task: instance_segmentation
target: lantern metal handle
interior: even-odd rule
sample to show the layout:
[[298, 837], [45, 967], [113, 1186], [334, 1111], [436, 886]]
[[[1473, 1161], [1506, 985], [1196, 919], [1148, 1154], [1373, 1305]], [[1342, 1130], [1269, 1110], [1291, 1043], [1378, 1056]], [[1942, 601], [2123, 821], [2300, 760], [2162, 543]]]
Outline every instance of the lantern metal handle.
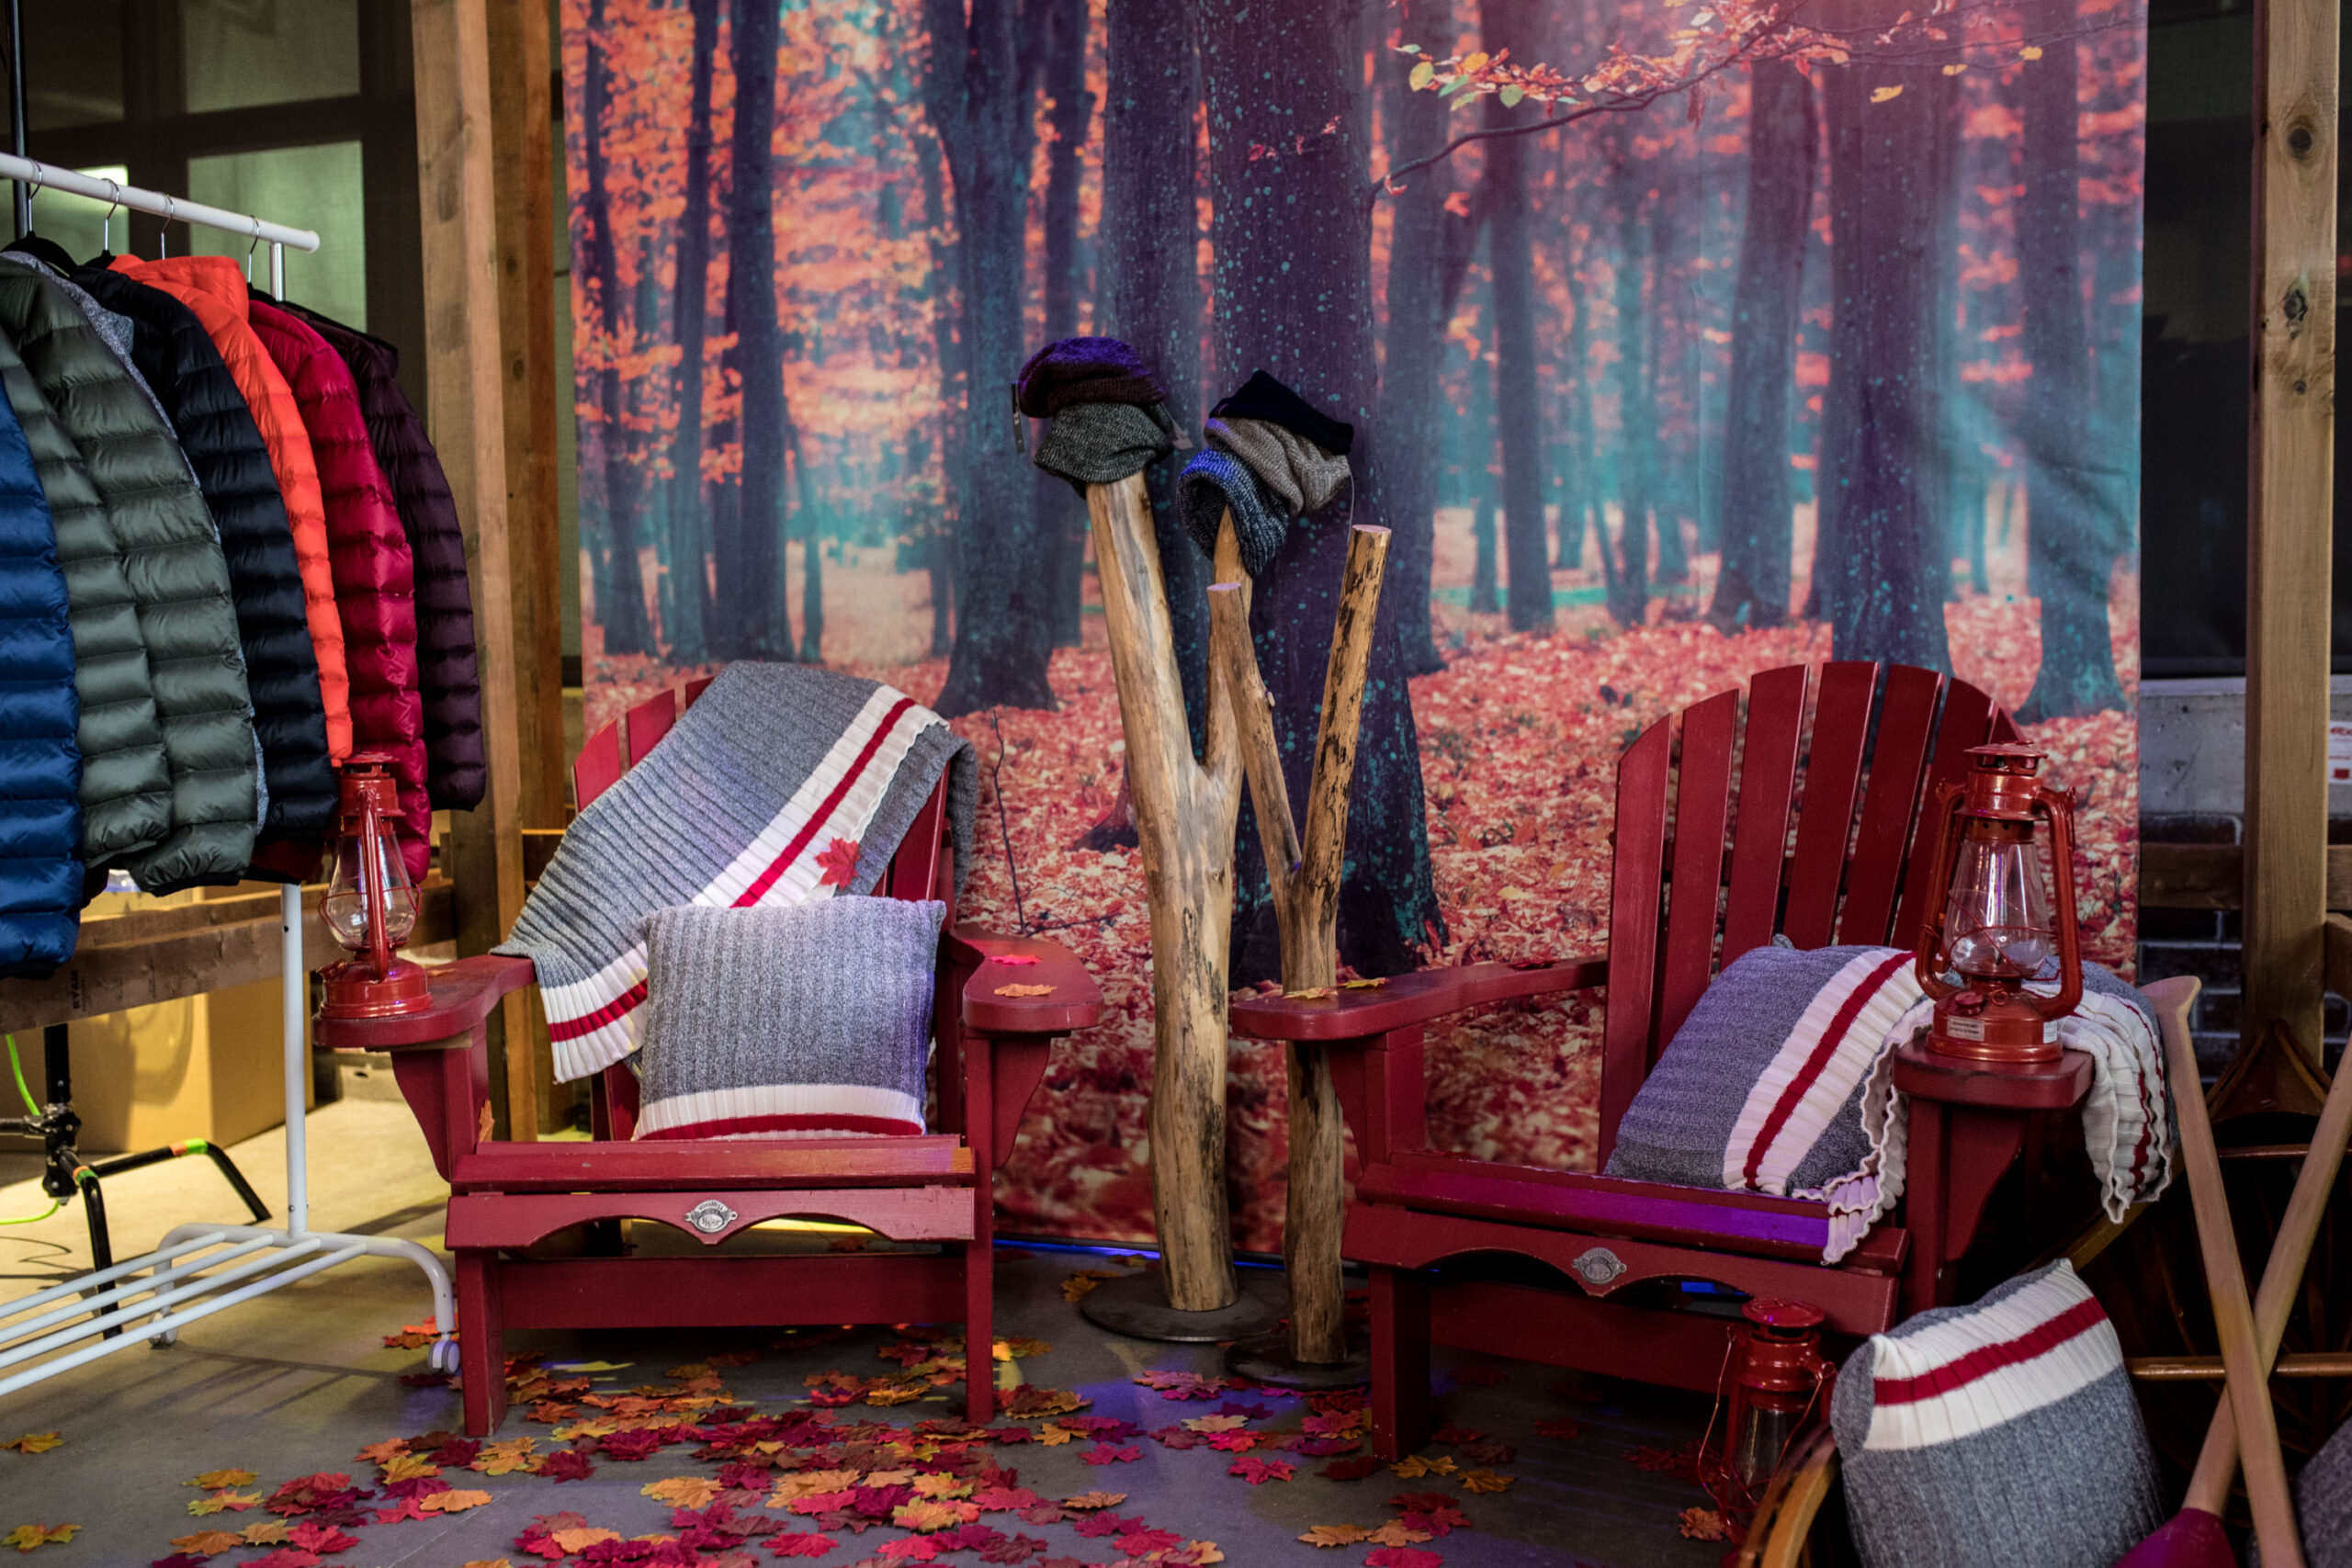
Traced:
[[2071, 1014], [2082, 999], [2083, 987], [2070, 825], [2075, 801], [2072, 789], [2056, 789], [2045, 784], [2037, 791], [2034, 800], [2035, 812], [2048, 822], [2051, 833], [2050, 876], [2054, 896], [2056, 933], [2059, 941], [2060, 988], [2054, 996], [2044, 998], [2028, 990], [2027, 996], [2047, 1021]]

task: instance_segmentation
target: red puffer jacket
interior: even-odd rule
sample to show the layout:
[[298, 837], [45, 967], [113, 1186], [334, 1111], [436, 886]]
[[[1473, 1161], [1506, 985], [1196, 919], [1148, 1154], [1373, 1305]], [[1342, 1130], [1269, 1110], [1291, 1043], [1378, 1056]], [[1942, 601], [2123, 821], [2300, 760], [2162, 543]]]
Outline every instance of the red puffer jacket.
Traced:
[[311, 443], [323, 495], [336, 600], [345, 637], [355, 750], [386, 753], [399, 784], [404, 858], [411, 879], [421, 882], [429, 864], [431, 821], [411, 553], [390, 490], [371, 448], [354, 378], [340, 356], [311, 328], [282, 310], [255, 299], [250, 305], [251, 326], [290, 385]]

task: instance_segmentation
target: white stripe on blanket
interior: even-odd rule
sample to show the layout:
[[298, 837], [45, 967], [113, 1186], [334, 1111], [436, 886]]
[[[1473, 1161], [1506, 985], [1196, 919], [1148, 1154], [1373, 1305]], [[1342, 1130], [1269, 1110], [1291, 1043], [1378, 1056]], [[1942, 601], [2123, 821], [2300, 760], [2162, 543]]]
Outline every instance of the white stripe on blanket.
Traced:
[[[673, 1096], [646, 1104], [635, 1135], [639, 1138], [657, 1137], [678, 1128], [779, 1117], [870, 1118], [905, 1122], [920, 1131], [924, 1124], [922, 1102], [902, 1091], [876, 1085], [777, 1085], [709, 1089]], [[698, 1138], [726, 1139], [747, 1138], [839, 1137], [846, 1131], [862, 1132], [838, 1121], [833, 1125], [732, 1133], [698, 1133]]]
[[[759, 907], [794, 905], [830, 896], [820, 858], [837, 838], [858, 842], [887, 792], [889, 783], [915, 739], [939, 717], [921, 705], [905, 705], [892, 721], [891, 711], [908, 701], [903, 693], [881, 684], [790, 799], [752, 841], [689, 902], [705, 906], [733, 906], [764, 875], [845, 777], [850, 784], [791, 863], [751, 902]], [[639, 1043], [640, 1006], [648, 971], [646, 945], [641, 942], [592, 976], [568, 985], [542, 986], [543, 1003], [551, 1027], [610, 1012], [595, 1028], [550, 1042], [554, 1076], [560, 1082], [588, 1077], [633, 1055]], [[860, 757], [880, 731], [879, 742], [860, 766]]]
[[[1723, 1178], [1725, 1188], [1787, 1195], [1789, 1177], [1827, 1129], [1871, 1064], [1873, 1049], [1896, 1034], [1897, 1025], [1923, 994], [1911, 965], [1897, 950], [1868, 949], [1858, 953], [1815, 996], [1748, 1094], [1725, 1150]], [[1826, 1038], [1850, 1005], [1853, 1009], [1836, 1038]]]

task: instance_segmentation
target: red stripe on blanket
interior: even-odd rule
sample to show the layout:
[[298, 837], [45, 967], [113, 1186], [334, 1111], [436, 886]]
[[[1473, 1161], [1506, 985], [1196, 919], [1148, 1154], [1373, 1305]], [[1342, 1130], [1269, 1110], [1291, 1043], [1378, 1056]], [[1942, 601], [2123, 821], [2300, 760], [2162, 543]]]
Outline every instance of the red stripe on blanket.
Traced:
[[641, 1132], [637, 1135], [643, 1141], [675, 1140], [738, 1136], [768, 1133], [831, 1133], [880, 1135], [921, 1135], [925, 1132], [922, 1123], [903, 1119], [857, 1114], [799, 1113], [761, 1115], [701, 1121], [658, 1131]]
[[1908, 1379], [1878, 1379], [1873, 1385], [1874, 1402], [1879, 1404], [1915, 1403], [1946, 1394], [2004, 1368], [2040, 1357], [2070, 1341], [2106, 1320], [2098, 1301], [2086, 1298], [2019, 1337], [1974, 1349], [1947, 1365]]
[[911, 697], [901, 697], [890, 709], [836, 786], [768, 868], [733, 901], [736, 908], [754, 905], [784, 873], [829, 819], [831, 813], [859, 777], [901, 716], [916, 705]]
[[1751, 1146], [1743, 1172], [1743, 1185], [1754, 1189], [1761, 1165], [1779, 1133], [1817, 1077], [1833, 1058], [1860, 1010], [1893, 975], [1914, 962], [1915, 955], [1908, 951], [1894, 953], [1871, 972], [1848, 996], [1797, 1074], [1779, 1098]]
[[628, 991], [593, 1012], [572, 1019], [550, 1019], [548, 1024], [550, 1038], [557, 1040], [567, 1040], [588, 1034], [627, 1015], [644, 1001], [648, 993], [647, 982], [639, 981]]

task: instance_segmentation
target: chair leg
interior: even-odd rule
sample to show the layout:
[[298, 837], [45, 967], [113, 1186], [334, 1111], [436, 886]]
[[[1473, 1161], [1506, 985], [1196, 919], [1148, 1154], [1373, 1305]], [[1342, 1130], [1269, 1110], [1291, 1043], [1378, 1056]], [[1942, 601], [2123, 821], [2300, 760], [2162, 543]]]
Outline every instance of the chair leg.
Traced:
[[984, 1235], [965, 1245], [965, 1279], [967, 1300], [967, 1422], [976, 1426], [989, 1424], [994, 1417], [993, 1248], [991, 1236]]
[[1425, 1439], [1430, 1419], [1430, 1277], [1417, 1270], [1374, 1266], [1370, 1269], [1370, 1369], [1373, 1411], [1372, 1451], [1382, 1460], [1395, 1461], [1419, 1449]]
[[468, 1436], [482, 1439], [493, 1436], [508, 1406], [503, 1365], [500, 1278], [494, 1250], [462, 1248], [457, 1251], [456, 1292], [458, 1319], [464, 1428]]

